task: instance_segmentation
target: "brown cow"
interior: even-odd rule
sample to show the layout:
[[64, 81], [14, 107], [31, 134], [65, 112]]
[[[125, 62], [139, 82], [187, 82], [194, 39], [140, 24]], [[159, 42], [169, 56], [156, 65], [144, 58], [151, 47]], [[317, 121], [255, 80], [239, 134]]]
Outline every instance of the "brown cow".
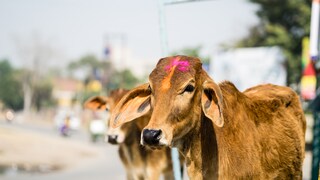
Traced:
[[[174, 179], [172, 168], [171, 156], [170, 152], [170, 148], [166, 147], [156, 151], [152, 151], [152, 150], [140, 145], [140, 135], [142, 130], [148, 123], [150, 116], [146, 115], [146, 116], [138, 118], [137, 120], [132, 122], [126, 123], [115, 129], [109, 128], [108, 133], [108, 139], [109, 143], [114, 144], [119, 144], [119, 155], [124, 166], [125, 166], [127, 174], [127, 179], [132, 179], [137, 180], [141, 179], [152, 180], [156, 180], [160, 179], [160, 175], [163, 174], [165, 179]], [[127, 90], [118, 89], [111, 92], [109, 97], [97, 96], [91, 98], [85, 103], [85, 107], [94, 110], [104, 110], [108, 109], [111, 113], [121, 97], [125, 95], [129, 91]]]
[[256, 86], [241, 92], [230, 82], [215, 83], [202, 68], [201, 61], [197, 58], [182, 56], [162, 58], [149, 76], [149, 82], [132, 90], [119, 102], [111, 116], [112, 126], [115, 127], [151, 112], [151, 118], [148, 125], [143, 129], [141, 143], [154, 148], [165, 146], [178, 147], [179, 151], [186, 157], [189, 178], [197, 180], [202, 179], [302, 179], [302, 166], [304, 158], [305, 134], [306, 124], [303, 112], [297, 94], [289, 88], [269, 84]]

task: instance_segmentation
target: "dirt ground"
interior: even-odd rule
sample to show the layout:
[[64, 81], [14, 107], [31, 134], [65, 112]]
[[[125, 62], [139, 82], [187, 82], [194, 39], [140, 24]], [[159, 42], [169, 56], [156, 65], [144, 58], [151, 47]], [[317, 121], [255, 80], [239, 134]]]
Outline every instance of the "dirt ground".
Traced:
[[16, 166], [19, 169], [30, 171], [47, 171], [60, 170], [68, 168], [78, 164], [82, 161], [89, 160], [97, 156], [101, 155], [101, 151], [94, 147], [81, 143], [61, 138], [63, 137], [53, 137], [40, 134], [31, 131], [23, 130], [18, 131], [3, 127], [0, 127], [0, 167]]

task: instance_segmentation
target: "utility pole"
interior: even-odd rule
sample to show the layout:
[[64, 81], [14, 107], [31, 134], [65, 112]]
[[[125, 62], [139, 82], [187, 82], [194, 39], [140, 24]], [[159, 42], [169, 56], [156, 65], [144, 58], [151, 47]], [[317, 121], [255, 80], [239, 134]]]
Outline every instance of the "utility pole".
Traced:
[[316, 95], [315, 99], [311, 102], [310, 107], [312, 109], [314, 117], [313, 137], [312, 150], [312, 174], [311, 176], [312, 180], [317, 180], [319, 177], [319, 172], [320, 150], [320, 87], [319, 89], [320, 84], [319, 83], [320, 75], [319, 71], [320, 71], [319, 48], [319, 35], [320, 13], [320, 0], [313, 0], [312, 3], [311, 21], [310, 36], [310, 57], [314, 64], [314, 65], [316, 72]]
[[[165, 12], [164, 14], [165, 7], [164, 7], [165, 5], [163, 1], [164, 0], [158, 0], [159, 21], [160, 31], [161, 46], [162, 52], [162, 56], [166, 56], [169, 54], [168, 47], [167, 33], [166, 29]], [[182, 176], [181, 172], [181, 168], [180, 164], [179, 155], [177, 148], [172, 148], [171, 150], [171, 154], [173, 166], [174, 178], [176, 180], [181, 180]]]
[[[126, 52], [127, 44], [127, 35], [124, 33], [118, 32], [116, 33], [109, 33], [104, 36], [104, 40], [103, 44], [104, 48], [104, 56], [103, 58], [105, 62], [110, 62], [106, 65], [112, 66], [112, 68], [105, 68], [109, 70], [114, 71], [113, 67], [118, 70], [122, 71], [126, 69], [128, 65], [127, 58], [127, 50]], [[111, 72], [106, 72], [104, 69], [104, 83], [107, 84], [110, 82], [110, 76]], [[119, 84], [120, 87], [124, 87], [125, 82], [125, 78], [122, 76], [119, 78], [121, 78]]]
[[[190, 2], [209, 1], [207, 0], [158, 0], [159, 23], [160, 29], [161, 46], [162, 52], [162, 56], [167, 56], [169, 55], [168, 44], [167, 32], [165, 14], [165, 7], [166, 5], [170, 5], [184, 3]], [[177, 148], [172, 148], [171, 150], [171, 154], [173, 163], [173, 167], [174, 175], [175, 180], [181, 180], [182, 178], [180, 162], [179, 158], [179, 154]]]

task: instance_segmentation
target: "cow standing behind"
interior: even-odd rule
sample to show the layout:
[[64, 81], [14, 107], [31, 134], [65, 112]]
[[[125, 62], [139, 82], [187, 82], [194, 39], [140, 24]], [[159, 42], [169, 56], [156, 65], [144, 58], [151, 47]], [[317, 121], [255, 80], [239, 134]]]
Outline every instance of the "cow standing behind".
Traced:
[[163, 146], [178, 147], [179, 151], [185, 156], [188, 174], [191, 179], [286, 179], [302, 179], [302, 167], [304, 156], [306, 121], [297, 94], [289, 88], [269, 84], [256, 86], [241, 92], [230, 82], [215, 83], [202, 68], [201, 61], [197, 58], [182, 56], [162, 58], [149, 76], [149, 83], [140, 86], [130, 91], [117, 105], [111, 116], [111, 123], [114, 128], [137, 117], [151, 113], [150, 121], [143, 131], [141, 143], [152, 148], [158, 148]]
[[[127, 179], [134, 180], [159, 180], [162, 173], [164, 175], [164, 179], [169, 180], [173, 180], [174, 178], [171, 159], [170, 149], [167, 147], [162, 148], [156, 151], [147, 148], [140, 145], [140, 135], [143, 128], [147, 125], [151, 115], [146, 115], [139, 118], [132, 122], [126, 123], [115, 129], [109, 129], [107, 135], [108, 133], [108, 142], [112, 144], [119, 144], [119, 155], [122, 162], [126, 169]], [[85, 104], [85, 107], [94, 110], [110, 110], [111, 113], [121, 97], [123, 97], [129, 90], [118, 89], [111, 92], [109, 97], [98, 96], [90, 98]]]

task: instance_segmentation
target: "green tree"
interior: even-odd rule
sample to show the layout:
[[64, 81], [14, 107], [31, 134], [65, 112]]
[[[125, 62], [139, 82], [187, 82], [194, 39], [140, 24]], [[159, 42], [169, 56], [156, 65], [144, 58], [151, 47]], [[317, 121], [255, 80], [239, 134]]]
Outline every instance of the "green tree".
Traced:
[[90, 54], [86, 55], [82, 57], [78, 60], [70, 63], [68, 66], [69, 70], [73, 70], [81, 68], [85, 68], [85, 67], [89, 68], [93, 71], [96, 68], [100, 68], [101, 66], [101, 61], [98, 60], [94, 55]]
[[16, 76], [16, 71], [11, 65], [8, 60], [4, 60], [0, 61], [0, 99], [7, 108], [11, 108], [14, 110], [21, 110], [23, 107], [23, 99], [22, 86], [20, 82], [18, 80]]
[[52, 96], [52, 88], [53, 90], [52, 84], [49, 80], [45, 79], [42, 79], [41, 81], [34, 85], [34, 93], [33, 98], [32, 100], [37, 111], [39, 111], [43, 108], [48, 107], [55, 105], [55, 103]]
[[[97, 58], [93, 55], [86, 55], [78, 60], [70, 63], [67, 68], [72, 72], [77, 70], [81, 70], [86, 71], [86, 76], [84, 79], [85, 84], [88, 84], [89, 82], [98, 78], [102, 84], [103, 88], [104, 91], [108, 91], [112, 89], [121, 88], [125, 88], [129, 89], [134, 87], [139, 81], [139, 79], [133, 75], [131, 71], [127, 69], [119, 71], [115, 69], [110, 61], [102, 61]], [[84, 92], [87, 94], [92, 95], [90, 94], [94, 92]], [[99, 73], [99, 77], [95, 76]]]
[[301, 71], [301, 55], [302, 49], [301, 44], [304, 37], [309, 35], [310, 29], [311, 0], [284, 0], [280, 1], [276, 0], [248, 0], [259, 5], [260, 7], [256, 14], [260, 19], [260, 23], [250, 29], [249, 35], [236, 43], [236, 47], [244, 47], [267, 46], [277, 46], [281, 47], [288, 61], [287, 67], [288, 73], [288, 84], [297, 83], [300, 81]]
[[126, 69], [124, 70], [115, 72], [113, 76], [113, 80], [110, 85], [114, 86], [113, 87], [109, 89], [121, 88], [130, 89], [134, 87], [140, 82], [138, 78], [134, 76], [132, 72], [128, 69]]
[[[107, 86], [112, 80], [112, 73], [114, 73], [114, 70], [112, 64], [108, 61], [100, 61], [98, 58], [91, 54], [82, 57], [78, 60], [71, 62], [68, 66], [69, 71], [72, 73], [77, 70], [81, 70], [85, 74], [84, 81], [85, 79], [85, 84], [89, 82], [98, 78], [104, 86]], [[99, 77], [96, 76], [98, 75]]]

